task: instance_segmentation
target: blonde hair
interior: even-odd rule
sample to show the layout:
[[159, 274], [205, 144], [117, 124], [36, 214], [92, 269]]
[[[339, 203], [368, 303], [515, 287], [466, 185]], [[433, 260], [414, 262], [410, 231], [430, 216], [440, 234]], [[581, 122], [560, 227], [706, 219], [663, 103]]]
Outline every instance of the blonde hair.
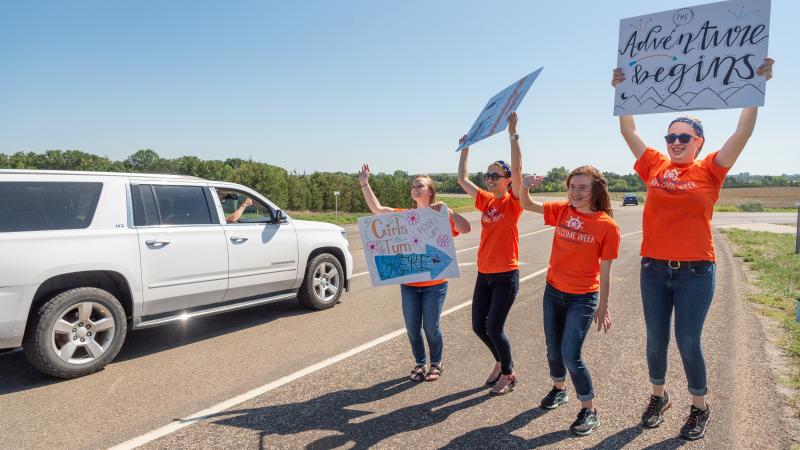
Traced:
[[[412, 188], [414, 180], [420, 179], [424, 180], [424, 184], [428, 187], [430, 195], [429, 200], [430, 205], [436, 203], [436, 189], [435, 182], [429, 175], [425, 174], [417, 174], [412, 179]], [[413, 208], [418, 208], [416, 200], [412, 200]]]

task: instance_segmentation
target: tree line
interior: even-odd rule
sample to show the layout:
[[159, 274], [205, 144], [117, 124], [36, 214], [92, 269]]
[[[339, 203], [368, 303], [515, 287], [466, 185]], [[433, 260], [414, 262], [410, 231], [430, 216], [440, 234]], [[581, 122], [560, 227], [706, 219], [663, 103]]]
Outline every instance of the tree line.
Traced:
[[[113, 161], [106, 157], [75, 150], [51, 150], [41, 153], [23, 152], [7, 155], [0, 153], [0, 168], [13, 169], [33, 169], [175, 174], [194, 176], [211, 180], [235, 182], [252, 188], [268, 197], [278, 205], [292, 211], [326, 211], [333, 210], [338, 203], [334, 191], [339, 191], [338, 210], [352, 212], [366, 212], [368, 208], [362, 196], [357, 174], [338, 172], [291, 173], [280, 167], [260, 162], [238, 158], [222, 160], [203, 160], [194, 156], [184, 156], [172, 159], [160, 157], [155, 151], [147, 149], [138, 151], [121, 161]], [[409, 193], [413, 174], [396, 170], [393, 174], [372, 174], [369, 181], [382, 204], [411, 207]], [[745, 173], [746, 179], [733, 175], [726, 178], [725, 187], [781, 186], [800, 186], [800, 179], [794, 180], [787, 176], [751, 176]], [[621, 175], [611, 172], [604, 172], [611, 192], [640, 192], [646, 190], [644, 185], [636, 174]], [[564, 182], [569, 172], [564, 166], [549, 170], [538, 192], [553, 192], [564, 191]], [[441, 193], [463, 193], [454, 174], [430, 174], [437, 184], [437, 191]], [[470, 179], [481, 188], [486, 188], [482, 171], [470, 175]]]

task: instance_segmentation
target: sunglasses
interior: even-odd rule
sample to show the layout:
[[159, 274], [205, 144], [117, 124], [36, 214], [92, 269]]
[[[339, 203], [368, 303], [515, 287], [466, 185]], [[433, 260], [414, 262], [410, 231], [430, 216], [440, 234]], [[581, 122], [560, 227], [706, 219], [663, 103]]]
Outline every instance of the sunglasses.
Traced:
[[485, 173], [483, 176], [484, 180], [489, 180], [496, 181], [500, 179], [501, 178], [508, 178], [507, 176], [498, 174], [496, 173]]
[[695, 136], [687, 133], [677, 134], [671, 134], [665, 135], [665, 139], [668, 144], [673, 144], [677, 139], [681, 144], [686, 144], [690, 142]]

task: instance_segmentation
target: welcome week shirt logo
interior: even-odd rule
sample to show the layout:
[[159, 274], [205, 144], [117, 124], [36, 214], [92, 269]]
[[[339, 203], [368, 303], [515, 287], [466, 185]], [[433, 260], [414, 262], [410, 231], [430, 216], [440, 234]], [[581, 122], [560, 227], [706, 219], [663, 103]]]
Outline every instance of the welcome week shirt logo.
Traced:
[[679, 191], [692, 190], [698, 187], [694, 181], [681, 182], [679, 176], [678, 169], [674, 168], [673, 169], [664, 171], [660, 177], [657, 176], [652, 178], [649, 183], [651, 187], [671, 191]]
[[492, 206], [486, 211], [482, 214], [481, 221], [487, 223], [496, 223], [500, 221], [504, 217], [502, 213], [498, 213], [497, 209]]
[[555, 233], [561, 238], [573, 242], [587, 244], [591, 244], [595, 242], [594, 237], [590, 234], [580, 231], [583, 227], [584, 224], [579, 217], [571, 216], [564, 223], [560, 224]]

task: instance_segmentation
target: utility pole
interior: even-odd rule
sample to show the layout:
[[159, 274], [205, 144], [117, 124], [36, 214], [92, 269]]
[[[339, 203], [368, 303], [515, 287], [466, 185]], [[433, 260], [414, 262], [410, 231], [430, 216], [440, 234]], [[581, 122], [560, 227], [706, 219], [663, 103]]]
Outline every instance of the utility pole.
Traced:
[[797, 226], [796, 237], [796, 254], [800, 254], [800, 202], [796, 202], [796, 207], [798, 208], [797, 221], [796, 228]]
[[335, 201], [335, 214], [336, 220], [338, 223], [338, 199], [340, 195], [340, 191], [334, 191]]

